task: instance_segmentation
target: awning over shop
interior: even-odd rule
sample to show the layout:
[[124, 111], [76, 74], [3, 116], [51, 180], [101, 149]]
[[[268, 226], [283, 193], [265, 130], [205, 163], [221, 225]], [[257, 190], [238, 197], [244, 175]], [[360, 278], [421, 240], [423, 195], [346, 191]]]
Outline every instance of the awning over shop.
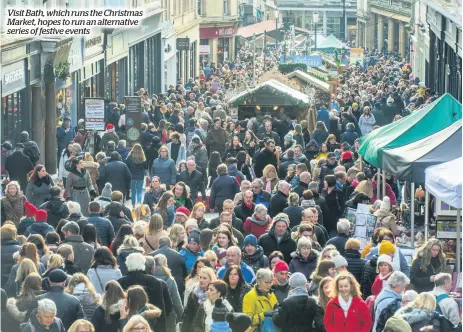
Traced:
[[317, 49], [332, 49], [330, 48], [339, 49], [343, 49], [341, 48], [349, 49], [349, 47], [336, 38], [333, 34], [330, 34], [326, 39], [321, 42], [317, 43]]
[[412, 143], [438, 132], [446, 128], [462, 118], [462, 105], [454, 98], [449, 94], [445, 94], [434, 102], [402, 119], [373, 131], [367, 135], [362, 137], [359, 152], [367, 162], [378, 168], [382, 168], [383, 151], [386, 149], [392, 149]]
[[306, 73], [302, 71], [298, 70], [297, 70], [286, 75], [289, 79], [290, 79], [295, 77], [309, 84], [313, 85], [317, 88], [325, 92], [329, 93], [330, 91], [330, 86], [329, 84]]
[[272, 79], [259, 84], [254, 87], [246, 90], [230, 98], [228, 102], [231, 105], [237, 106], [243, 104], [246, 100], [246, 104], [251, 105], [277, 105], [281, 106], [285, 105], [290, 106], [308, 106], [310, 101], [307, 95], [274, 79]]
[[425, 170], [425, 187], [432, 195], [453, 207], [461, 209], [462, 205], [462, 157], [451, 161], [430, 167]]
[[462, 145], [462, 121], [459, 120], [450, 126], [432, 135], [407, 145], [393, 149], [384, 150], [382, 167], [387, 171], [390, 172], [402, 180], [418, 183], [425, 183], [425, 169], [431, 166], [446, 162], [456, 158], [461, 157]]

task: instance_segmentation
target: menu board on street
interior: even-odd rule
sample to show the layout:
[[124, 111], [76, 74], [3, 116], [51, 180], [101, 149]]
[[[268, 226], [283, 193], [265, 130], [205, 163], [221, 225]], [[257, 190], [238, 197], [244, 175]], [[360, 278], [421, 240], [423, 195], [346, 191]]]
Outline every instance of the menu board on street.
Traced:
[[127, 139], [131, 145], [132, 144], [139, 141], [141, 133], [140, 134], [141, 122], [142, 104], [140, 96], [125, 96], [126, 116], [126, 129]]
[[84, 98], [85, 120], [85, 130], [101, 131], [105, 131], [105, 104], [103, 98]]

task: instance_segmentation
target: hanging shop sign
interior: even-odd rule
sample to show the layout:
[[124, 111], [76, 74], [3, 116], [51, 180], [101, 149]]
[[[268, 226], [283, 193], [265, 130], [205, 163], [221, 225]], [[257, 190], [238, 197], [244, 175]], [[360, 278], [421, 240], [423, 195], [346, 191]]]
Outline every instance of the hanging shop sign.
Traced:
[[237, 27], [235, 26], [227, 26], [223, 27], [216, 27], [200, 28], [200, 38], [203, 39], [222, 38], [235, 36], [237, 32]]
[[85, 120], [85, 130], [101, 131], [105, 131], [105, 106], [103, 98], [84, 98]]
[[104, 33], [98, 33], [88, 36], [86, 36], [84, 42], [84, 59], [87, 59], [100, 54], [103, 52]]
[[210, 46], [208, 45], [200, 45], [199, 48], [200, 55], [209, 55], [210, 53]]
[[176, 47], [178, 51], [188, 51], [189, 49], [190, 43], [189, 38], [177, 38], [176, 41]]
[[77, 37], [73, 39], [70, 49], [68, 57], [68, 61], [70, 65], [69, 72], [71, 73], [75, 71], [80, 69], [83, 65], [83, 49], [82, 44], [83, 40], [81, 37]]
[[283, 57], [285, 56], [280, 56], [280, 64], [297, 63], [303, 63], [307, 65], [309, 67], [318, 67], [322, 66], [322, 57], [320, 56], [289, 56]]
[[2, 68], [2, 95], [7, 95], [11, 93], [26, 87], [26, 79], [25, 64], [25, 60], [22, 60]]
[[133, 143], [138, 142], [140, 138], [141, 119], [142, 105], [141, 100], [141, 96], [125, 96], [126, 126], [127, 140]]

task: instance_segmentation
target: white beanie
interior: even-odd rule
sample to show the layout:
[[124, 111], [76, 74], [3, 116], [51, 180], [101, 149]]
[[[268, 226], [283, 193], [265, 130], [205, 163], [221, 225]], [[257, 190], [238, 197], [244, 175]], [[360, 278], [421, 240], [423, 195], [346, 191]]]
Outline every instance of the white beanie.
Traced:
[[67, 205], [69, 212], [70, 216], [72, 214], [80, 214], [81, 212], [81, 208], [79, 203], [71, 201], [69, 201], [68, 200]]
[[391, 209], [390, 198], [388, 196], [384, 196], [386, 197], [383, 197], [382, 204], [381, 202], [380, 209], [383, 210], [390, 211]]
[[390, 265], [393, 271], [394, 269], [394, 265], [393, 267], [392, 259], [389, 255], [383, 254], [379, 256], [377, 262], [377, 267], [379, 267], [379, 264], [384, 262]]
[[347, 261], [344, 257], [340, 255], [337, 255], [332, 258], [332, 259], [336, 269], [344, 266], [346, 267], [348, 266], [348, 262]]

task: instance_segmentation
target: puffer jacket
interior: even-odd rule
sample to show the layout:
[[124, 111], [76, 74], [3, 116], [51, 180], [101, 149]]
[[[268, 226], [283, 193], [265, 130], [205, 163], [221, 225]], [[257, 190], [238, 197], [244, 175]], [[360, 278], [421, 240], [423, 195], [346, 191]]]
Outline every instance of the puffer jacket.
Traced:
[[267, 231], [270, 226], [271, 222], [271, 218], [267, 214], [266, 219], [262, 220], [260, 220], [256, 219], [255, 214], [255, 212], [253, 215], [247, 218], [244, 224], [244, 230], [246, 235], [252, 234], [258, 238], [267, 232]]
[[354, 146], [355, 140], [359, 137], [357, 133], [355, 131], [355, 126], [353, 125], [347, 125], [346, 131], [341, 135], [341, 143], [343, 143], [347, 142], [350, 146]]
[[394, 236], [398, 236], [402, 233], [398, 230], [396, 222], [396, 217], [390, 212], [386, 210], [380, 209], [374, 212], [374, 216], [376, 217], [376, 228], [382, 227], [385, 228], [389, 229], [394, 235]]
[[431, 325], [433, 326], [435, 332], [441, 332], [440, 325], [438, 315], [436, 312], [428, 311], [428, 310], [411, 306], [404, 306], [406, 307], [399, 308], [394, 315], [403, 319], [409, 324], [413, 332], [419, 332], [423, 327]]
[[39, 208], [46, 210], [48, 215], [47, 223], [55, 228], [61, 219], [66, 219], [69, 215], [69, 210], [66, 203], [63, 199], [54, 197], [56, 198], [52, 198], [47, 202], [43, 203]]
[[301, 257], [298, 251], [292, 253], [291, 255], [292, 259], [289, 265], [289, 271], [292, 273], [299, 272], [303, 274], [308, 280], [315, 269], [317, 265], [317, 260], [319, 256], [319, 252], [313, 249], [312, 248], [306, 260], [302, 257]]
[[39, 234], [44, 238], [45, 238], [47, 233], [55, 231], [54, 227], [45, 222], [37, 222], [37, 221], [27, 228], [24, 234], [27, 237], [32, 234]]
[[83, 310], [85, 319], [90, 320], [97, 306], [100, 297], [97, 293], [95, 298], [89, 291], [85, 284], [86, 283], [80, 283], [75, 286], [72, 294], [79, 300]]
[[243, 301], [243, 313], [247, 315], [252, 319], [252, 323], [251, 328], [253, 331], [257, 329], [259, 325], [259, 322], [264, 322], [264, 313], [272, 310], [277, 303], [277, 299], [275, 295], [272, 291], [266, 294], [262, 292], [255, 286], [244, 296]]
[[159, 157], [154, 160], [150, 173], [150, 177], [154, 176], [158, 176], [160, 179], [162, 184], [165, 184], [168, 189], [171, 185], [175, 185], [176, 181], [177, 172], [175, 163], [172, 159], [168, 158], [163, 158]]
[[121, 226], [125, 224], [129, 225], [131, 224], [128, 220], [123, 217], [120, 216], [120, 212], [124, 210], [122, 210], [122, 205], [118, 202], [111, 202], [108, 207], [108, 215], [107, 217], [109, 221], [110, 221], [112, 225], [114, 230], [114, 234], [117, 234]]
[[263, 268], [267, 268], [269, 265], [269, 261], [267, 256], [265, 255], [263, 250], [261, 246], [257, 246], [255, 253], [252, 255], [248, 255], [245, 250], [243, 250], [242, 255], [242, 259], [248, 266], [252, 268], [255, 273], [256, 273], [258, 269]]
[[366, 260], [361, 258], [361, 256], [360, 252], [355, 250], [349, 249], [348, 249], [344, 251], [343, 257], [347, 260], [348, 264], [347, 269], [356, 279], [360, 284], [361, 282], [365, 264], [366, 264]]
[[366, 262], [362, 276], [361, 283], [360, 285], [363, 299], [367, 299], [372, 293], [371, 288], [377, 275], [378, 275], [377, 270], [377, 265], [378, 255], [374, 255], [370, 260]]

